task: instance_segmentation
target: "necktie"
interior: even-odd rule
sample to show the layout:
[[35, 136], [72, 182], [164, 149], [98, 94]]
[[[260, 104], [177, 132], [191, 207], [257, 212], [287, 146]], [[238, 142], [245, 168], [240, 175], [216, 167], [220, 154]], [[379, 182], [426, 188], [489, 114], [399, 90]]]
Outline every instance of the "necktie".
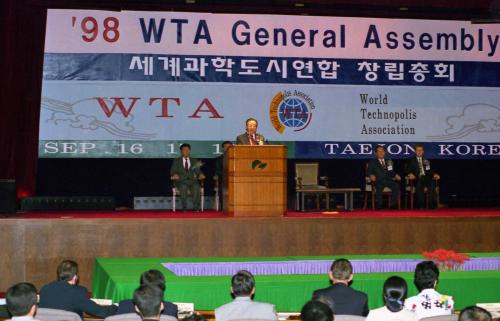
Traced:
[[420, 176], [424, 176], [425, 175], [424, 168], [423, 170], [422, 158], [420, 157], [418, 157], [419, 169], [419, 174]]
[[184, 158], [184, 168], [187, 173], [189, 171], [189, 167], [188, 160], [187, 158]]
[[255, 145], [254, 135], [249, 134], [251, 135], [249, 135], [250, 141], [250, 145]]
[[383, 168], [386, 169], [385, 163], [384, 159], [381, 159], [380, 162]]

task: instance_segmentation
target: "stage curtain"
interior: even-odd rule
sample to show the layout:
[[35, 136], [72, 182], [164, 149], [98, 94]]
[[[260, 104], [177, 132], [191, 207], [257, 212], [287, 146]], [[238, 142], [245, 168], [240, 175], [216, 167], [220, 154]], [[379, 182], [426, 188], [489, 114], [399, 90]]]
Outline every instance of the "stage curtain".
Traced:
[[16, 179], [18, 197], [30, 196], [35, 192], [38, 149], [38, 136], [41, 86], [43, 55], [43, 44], [46, 14], [46, 9], [41, 6], [33, 4], [27, 0], [2, 0], [0, 9], [1, 21], [0, 33], [1, 51], [0, 67], [1, 73], [0, 100], [0, 179]]

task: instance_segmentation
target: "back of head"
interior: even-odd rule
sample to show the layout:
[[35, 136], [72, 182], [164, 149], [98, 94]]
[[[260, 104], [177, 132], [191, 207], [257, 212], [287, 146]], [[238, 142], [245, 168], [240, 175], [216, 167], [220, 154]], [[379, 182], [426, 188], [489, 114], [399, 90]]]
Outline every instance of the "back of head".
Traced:
[[335, 260], [331, 266], [331, 270], [332, 276], [335, 280], [341, 280], [348, 281], [353, 272], [353, 268], [352, 265], [349, 260], [341, 258], [342, 259], [339, 259]]
[[406, 281], [402, 278], [397, 276], [392, 276], [387, 279], [384, 283], [383, 291], [383, 295], [386, 307], [392, 312], [398, 312], [402, 310], [404, 306], [404, 302], [406, 298], [407, 292], [407, 285]]
[[304, 305], [301, 311], [301, 321], [333, 321], [334, 319], [333, 311], [329, 307], [328, 305], [317, 300], [311, 300]]
[[57, 269], [57, 277], [59, 281], [68, 281], [72, 280], [74, 276], [78, 275], [78, 265], [75, 261], [69, 260], [65, 260], [60, 263]]
[[153, 317], [160, 315], [161, 311], [161, 306], [163, 298], [163, 292], [159, 288], [155, 286], [142, 285], [134, 291], [133, 300], [134, 304], [140, 313], [143, 319]]
[[414, 275], [414, 283], [418, 290], [421, 291], [425, 289], [433, 289], [439, 277], [439, 270], [435, 263], [431, 261], [424, 261], [417, 264]]
[[19, 316], [24, 316], [28, 315], [33, 306], [37, 305], [37, 291], [34, 285], [30, 283], [18, 283], [7, 290], [6, 297], [7, 307], [12, 316], [16, 317]]
[[335, 315], [335, 303], [334, 299], [330, 296], [328, 296], [324, 295], [314, 296], [313, 300], [316, 301], [320, 302], [328, 306]]
[[164, 275], [158, 270], [152, 269], [141, 274], [140, 281], [140, 285], [147, 285], [154, 286], [158, 287], [161, 291], [165, 291], [166, 286], [165, 283], [165, 279]]
[[233, 294], [237, 297], [242, 296], [251, 296], [252, 292], [255, 287], [255, 283], [254, 276], [250, 272], [245, 270], [241, 270], [232, 277], [231, 284]]
[[459, 316], [459, 321], [492, 321], [492, 315], [486, 310], [482, 308], [475, 306], [471, 306], [462, 310]]

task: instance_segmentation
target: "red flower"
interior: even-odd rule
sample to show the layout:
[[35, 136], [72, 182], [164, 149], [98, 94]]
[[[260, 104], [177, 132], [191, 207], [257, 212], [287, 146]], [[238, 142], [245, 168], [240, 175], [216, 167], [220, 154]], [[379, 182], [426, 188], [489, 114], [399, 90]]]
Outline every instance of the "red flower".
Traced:
[[461, 265], [471, 257], [465, 254], [455, 253], [457, 252], [440, 248], [432, 252], [425, 251], [421, 254], [427, 259], [435, 261], [440, 267], [446, 268], [450, 268], [457, 264]]

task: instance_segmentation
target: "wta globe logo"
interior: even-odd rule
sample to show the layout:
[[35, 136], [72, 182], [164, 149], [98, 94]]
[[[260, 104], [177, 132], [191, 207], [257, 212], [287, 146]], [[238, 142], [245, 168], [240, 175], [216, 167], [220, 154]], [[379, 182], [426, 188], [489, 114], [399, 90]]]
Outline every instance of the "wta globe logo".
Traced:
[[296, 90], [292, 91], [288, 91], [278, 92], [273, 98], [270, 105], [270, 119], [273, 126], [280, 134], [283, 134], [286, 128], [290, 128], [294, 131], [301, 131], [308, 127], [312, 118], [312, 112], [315, 108], [314, 103], [310, 96], [302, 92]]

